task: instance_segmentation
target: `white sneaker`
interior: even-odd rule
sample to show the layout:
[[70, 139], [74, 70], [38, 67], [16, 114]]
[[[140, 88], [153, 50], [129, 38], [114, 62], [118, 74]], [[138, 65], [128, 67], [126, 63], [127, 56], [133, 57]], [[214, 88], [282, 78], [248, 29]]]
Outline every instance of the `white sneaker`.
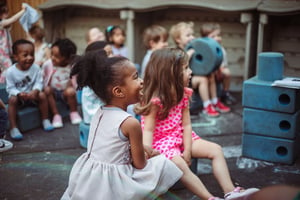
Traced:
[[260, 190], [256, 188], [254, 188], [244, 189], [240, 187], [236, 187], [233, 191], [228, 193], [224, 195], [225, 200], [248, 200], [249, 196], [258, 191]]
[[12, 143], [9, 141], [4, 139], [0, 139], [0, 152], [4, 152], [9, 150], [13, 147], [13, 143]]

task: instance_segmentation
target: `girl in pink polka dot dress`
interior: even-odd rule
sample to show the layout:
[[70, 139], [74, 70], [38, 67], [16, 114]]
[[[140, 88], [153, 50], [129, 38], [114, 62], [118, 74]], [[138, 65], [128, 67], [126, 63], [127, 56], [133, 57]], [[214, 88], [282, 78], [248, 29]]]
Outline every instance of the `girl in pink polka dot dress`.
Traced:
[[191, 70], [188, 65], [188, 55], [179, 49], [167, 48], [154, 51], [146, 68], [144, 79], [143, 95], [140, 102], [136, 107], [136, 112], [142, 115], [143, 142], [145, 146], [152, 147], [171, 160], [182, 170], [183, 174], [181, 181], [189, 190], [202, 199], [214, 200], [223, 199], [214, 196], [208, 191], [199, 178], [190, 170], [191, 158], [206, 158], [212, 160], [213, 172], [225, 194], [225, 199], [246, 199], [246, 197], [259, 190], [255, 188], [245, 190], [239, 187], [235, 187], [231, 180], [228, 168], [221, 147], [217, 144], [202, 139], [192, 131], [189, 109], [189, 100], [192, 94], [192, 90], [187, 88], [191, 75]]

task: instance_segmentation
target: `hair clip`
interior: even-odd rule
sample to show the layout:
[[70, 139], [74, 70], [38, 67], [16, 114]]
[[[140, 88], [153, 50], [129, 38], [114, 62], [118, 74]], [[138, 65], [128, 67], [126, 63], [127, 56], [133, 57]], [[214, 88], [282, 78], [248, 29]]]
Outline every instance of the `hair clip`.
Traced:
[[106, 28], [107, 32], [111, 32], [114, 27], [115, 26], [111, 25]]

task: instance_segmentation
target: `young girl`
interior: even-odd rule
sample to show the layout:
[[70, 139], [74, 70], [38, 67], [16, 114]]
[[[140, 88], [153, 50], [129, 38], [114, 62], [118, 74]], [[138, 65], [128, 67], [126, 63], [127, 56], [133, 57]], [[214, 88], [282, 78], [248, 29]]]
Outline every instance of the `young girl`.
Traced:
[[158, 152], [154, 151], [150, 148], [144, 149], [142, 141], [142, 132], [139, 121], [126, 112], [127, 105], [139, 102], [143, 85], [143, 81], [139, 77], [134, 64], [124, 57], [107, 57], [105, 50], [100, 50], [86, 53], [74, 66], [72, 71], [72, 75], [78, 74], [77, 79], [79, 88], [87, 86], [93, 89], [94, 91], [105, 104], [105, 106], [99, 108], [92, 120], [89, 135], [87, 152], [80, 156], [75, 163], [70, 174], [69, 185], [62, 197], [62, 200], [71, 199], [87, 199], [91, 200], [106, 199], [120, 199], [124, 200], [139, 199], [154, 199], [160, 194], [166, 191], [171, 186], [181, 177], [182, 173], [176, 166], [162, 155], [155, 156]]
[[50, 50], [47, 43], [44, 40], [45, 34], [43, 29], [38, 25], [33, 25], [29, 30], [30, 37], [34, 40], [35, 52], [35, 63], [40, 66], [42, 66], [44, 62], [50, 58]]
[[74, 80], [70, 79], [71, 65], [76, 54], [77, 49], [75, 44], [69, 39], [65, 38], [66, 39], [59, 39], [52, 44], [51, 51], [51, 59], [45, 62], [42, 67], [43, 71], [44, 83], [44, 90], [47, 96], [49, 103], [50, 108], [53, 115], [52, 125], [56, 128], [59, 128], [63, 126], [62, 118], [58, 111], [56, 104], [56, 99], [59, 98], [66, 101], [69, 106], [70, 112], [70, 119], [72, 124], [78, 124], [82, 121], [81, 117], [77, 111], [77, 106], [76, 91], [75, 87], [76, 83]]
[[126, 46], [124, 46], [126, 36], [124, 30], [119, 26], [108, 26], [106, 29], [105, 33], [106, 39], [112, 46], [113, 55], [118, 56], [128, 57], [128, 51]]
[[212, 159], [213, 172], [217, 180], [221, 186], [225, 194], [225, 199], [238, 199], [244, 197], [258, 189], [249, 189], [242, 192], [242, 188], [235, 188], [231, 180], [227, 166], [221, 147], [214, 143], [199, 138], [192, 130], [189, 112], [189, 99], [192, 94], [192, 90], [187, 88], [191, 75], [191, 71], [188, 65], [188, 55], [179, 49], [161, 49], [153, 52], [145, 72], [143, 95], [140, 105], [136, 107], [136, 111], [142, 115], [143, 142], [145, 146], [152, 147], [171, 160], [182, 170], [183, 174], [181, 181], [192, 192], [202, 199], [216, 200], [221, 198], [214, 197], [206, 188], [195, 174], [190, 169], [191, 157]]
[[8, 19], [8, 10], [7, 5], [5, 0], [0, 2], [0, 83], [4, 83], [5, 81], [5, 75], [6, 69], [12, 65], [11, 56], [11, 50], [12, 44], [11, 37], [9, 32], [10, 30], [10, 26], [20, 18], [24, 13], [26, 9], [26, 5], [22, 4], [22, 10], [17, 13]]

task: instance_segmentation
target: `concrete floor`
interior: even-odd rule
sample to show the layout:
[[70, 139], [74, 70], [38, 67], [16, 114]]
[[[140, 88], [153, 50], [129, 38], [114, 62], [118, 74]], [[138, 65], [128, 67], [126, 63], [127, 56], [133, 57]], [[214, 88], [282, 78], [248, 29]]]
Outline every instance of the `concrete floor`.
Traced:
[[[24, 134], [24, 140], [17, 142], [13, 142], [15, 147], [11, 150], [0, 154], [0, 200], [54, 200], [59, 199], [67, 186], [70, 169], [77, 157], [86, 151], [79, 146], [78, 131], [78, 126], [71, 125], [67, 117], [64, 121], [64, 127], [51, 132], [45, 132], [40, 128], [29, 131]], [[251, 187], [261, 188], [267, 186], [277, 184], [286, 184], [300, 187], [300, 160], [299, 158], [291, 165], [280, 164], [267, 162], [241, 157], [242, 116], [242, 105], [239, 103], [232, 107], [232, 112], [227, 114], [223, 114], [218, 118], [213, 119], [200, 115], [192, 119], [194, 131], [204, 139], [216, 142], [222, 146], [229, 167], [233, 182], [246, 188]], [[197, 174], [211, 193], [217, 196], [222, 196], [223, 194], [218, 184], [212, 174], [210, 160], [198, 160]], [[159, 199], [173, 200], [184, 199], [196, 199], [193, 194], [185, 189], [172, 189], [167, 193], [161, 196]], [[239, 92], [236, 97], [241, 100]]]

